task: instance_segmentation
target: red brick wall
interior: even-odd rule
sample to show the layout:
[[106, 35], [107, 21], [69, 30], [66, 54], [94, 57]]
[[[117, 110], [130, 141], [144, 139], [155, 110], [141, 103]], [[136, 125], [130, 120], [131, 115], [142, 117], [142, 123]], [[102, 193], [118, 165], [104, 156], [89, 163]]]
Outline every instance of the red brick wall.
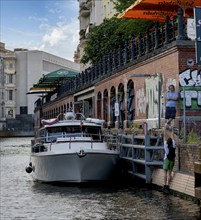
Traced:
[[[132, 65], [130, 64], [121, 68], [122, 70], [116, 72], [105, 79], [95, 84], [94, 94], [97, 96], [98, 92], [104, 93], [102, 92], [106, 89], [109, 91], [113, 87], [118, 88], [119, 84], [121, 83], [126, 87], [129, 80], [131, 80], [134, 82], [134, 86], [135, 94], [142, 89], [146, 93], [145, 78], [143, 77], [131, 77], [130, 74], [153, 74], [160, 73], [162, 76], [162, 93], [166, 93], [169, 84], [175, 84], [177, 92], [179, 89], [179, 73], [184, 70], [188, 68], [187, 63], [186, 65], [188, 59], [191, 58], [195, 60], [195, 51], [194, 44], [189, 41], [179, 41], [174, 43], [170, 46], [164, 48], [156, 53], [142, 57], [135, 61]], [[51, 104], [43, 108], [43, 112], [47, 112], [52, 109], [61, 107], [67, 103], [73, 102], [75, 101], [73, 95], [57, 100]], [[140, 112], [139, 115], [135, 114], [135, 119], [146, 119], [146, 112]], [[196, 111], [187, 111], [187, 115], [199, 116], [200, 112]], [[201, 67], [194, 65], [192, 69], [197, 69], [201, 71]], [[183, 115], [182, 109], [181, 112], [178, 107], [177, 115]], [[135, 107], [137, 106], [135, 101]], [[97, 115], [94, 116], [97, 117]]]
[[179, 149], [180, 153], [177, 153], [177, 158], [179, 162], [178, 167], [179, 165], [178, 170], [185, 173], [195, 174], [194, 173], [194, 162], [197, 162], [199, 158], [199, 149], [201, 148], [201, 144], [181, 144]]

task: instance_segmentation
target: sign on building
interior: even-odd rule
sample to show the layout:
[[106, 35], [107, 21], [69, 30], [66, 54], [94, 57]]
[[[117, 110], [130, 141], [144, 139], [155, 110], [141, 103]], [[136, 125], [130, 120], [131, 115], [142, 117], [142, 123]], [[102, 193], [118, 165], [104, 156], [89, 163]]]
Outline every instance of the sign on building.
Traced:
[[198, 65], [201, 65], [201, 7], [195, 7], [194, 12], [195, 18], [196, 34], [196, 61]]
[[195, 29], [195, 19], [193, 18], [188, 18], [187, 21], [187, 34], [188, 38], [192, 39], [190, 40], [195, 40], [196, 36]]
[[119, 115], [119, 103], [116, 102], [115, 105], [115, 116], [118, 117]]

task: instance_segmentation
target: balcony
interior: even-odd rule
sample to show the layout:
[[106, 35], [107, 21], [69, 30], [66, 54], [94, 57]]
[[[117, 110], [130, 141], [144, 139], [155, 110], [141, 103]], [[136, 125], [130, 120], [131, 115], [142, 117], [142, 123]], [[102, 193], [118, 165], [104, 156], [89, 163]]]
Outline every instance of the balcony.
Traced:
[[90, 8], [92, 7], [92, 0], [87, 0], [86, 3], [87, 7]]
[[83, 17], [88, 17], [90, 15], [90, 11], [89, 6], [88, 8], [86, 3], [82, 3], [80, 6], [80, 16]]

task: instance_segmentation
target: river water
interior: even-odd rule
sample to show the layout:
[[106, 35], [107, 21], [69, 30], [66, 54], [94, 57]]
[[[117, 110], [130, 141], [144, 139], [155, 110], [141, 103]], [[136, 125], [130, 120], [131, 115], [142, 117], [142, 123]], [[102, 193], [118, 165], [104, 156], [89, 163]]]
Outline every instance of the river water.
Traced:
[[23, 220], [77, 220], [88, 219], [86, 220], [96, 219], [109, 219], [158, 220], [164, 220], [168, 219], [173, 220], [196, 220], [201, 219], [200, 207], [192, 201], [188, 201], [171, 195], [166, 195], [161, 192], [142, 186], [138, 186], [126, 184], [111, 184], [87, 186], [65, 185], [55, 185], [38, 183], [33, 181], [31, 175], [25, 172], [25, 167], [29, 164], [30, 144], [30, 138], [0, 138], [0, 151], [1, 155], [0, 160], [0, 220], [10, 220], [14, 219]]

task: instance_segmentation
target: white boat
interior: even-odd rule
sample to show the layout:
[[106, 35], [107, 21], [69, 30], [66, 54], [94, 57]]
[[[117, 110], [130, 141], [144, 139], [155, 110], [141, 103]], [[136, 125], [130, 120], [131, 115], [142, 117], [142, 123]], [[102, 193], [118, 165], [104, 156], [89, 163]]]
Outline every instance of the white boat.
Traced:
[[27, 172], [32, 174], [33, 178], [36, 180], [44, 182], [75, 182], [79, 183], [83, 182], [100, 181], [105, 181], [110, 179], [117, 170], [119, 161], [119, 151], [116, 140], [103, 136], [102, 131], [102, 125], [103, 121], [98, 119], [90, 118], [83, 119], [83, 116], [79, 121], [74, 113], [67, 113], [64, 120], [52, 119], [54, 120], [45, 120], [42, 122], [46, 125], [39, 130], [40, 136], [37, 140], [36, 144], [32, 146], [32, 149], [29, 166], [25, 168]]

